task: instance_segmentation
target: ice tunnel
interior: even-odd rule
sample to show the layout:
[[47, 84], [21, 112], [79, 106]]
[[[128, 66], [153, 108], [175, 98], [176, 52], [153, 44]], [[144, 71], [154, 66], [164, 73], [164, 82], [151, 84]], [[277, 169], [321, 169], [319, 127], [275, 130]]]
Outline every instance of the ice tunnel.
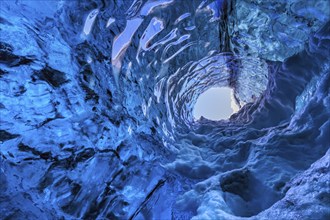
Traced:
[[[330, 220], [330, 2], [326, 0], [87, 0], [0, 0], [0, 219], [9, 220], [59, 219], [182, 220], [186, 219], [203, 220], [234, 220], [239, 219], [268, 220]], [[194, 113], [201, 97], [213, 88], [227, 88], [231, 96], [222, 99], [216, 94], [200, 106], [213, 114], [224, 112], [227, 105], [233, 110], [222, 118], [198, 117]]]

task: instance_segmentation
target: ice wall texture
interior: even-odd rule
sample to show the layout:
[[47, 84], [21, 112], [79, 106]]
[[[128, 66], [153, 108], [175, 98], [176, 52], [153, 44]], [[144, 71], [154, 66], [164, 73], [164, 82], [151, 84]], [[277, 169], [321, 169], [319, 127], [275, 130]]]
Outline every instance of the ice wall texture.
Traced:
[[[0, 79], [1, 83], [0, 116], [1, 160], [0, 197], [1, 219], [242, 219], [330, 219], [329, 150], [330, 124], [330, 41], [329, 2], [325, 0], [309, 1], [254, 1], [242, 0], [230, 1], [136, 0], [89, 1], [0, 1]], [[192, 108], [199, 94], [213, 86], [229, 86], [235, 90], [235, 99], [242, 109], [226, 121], [193, 120]]]

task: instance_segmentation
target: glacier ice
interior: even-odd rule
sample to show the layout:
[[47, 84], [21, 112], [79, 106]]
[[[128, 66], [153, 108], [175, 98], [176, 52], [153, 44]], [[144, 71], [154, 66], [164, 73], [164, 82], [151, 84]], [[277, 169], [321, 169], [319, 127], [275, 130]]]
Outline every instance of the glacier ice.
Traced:
[[[0, 219], [7, 219], [255, 219], [330, 219], [330, 213], [330, 139], [330, 42], [329, 1], [280, 0], [275, 2], [256, 0], [193, 0], [188, 3], [180, 0], [116, 0], [48, 1], [2, 0], [0, 4], [0, 149], [1, 162], [0, 183]], [[227, 120], [214, 121], [203, 118], [194, 121], [193, 109], [199, 95], [213, 87], [229, 87], [233, 89], [233, 96], [240, 110]]]

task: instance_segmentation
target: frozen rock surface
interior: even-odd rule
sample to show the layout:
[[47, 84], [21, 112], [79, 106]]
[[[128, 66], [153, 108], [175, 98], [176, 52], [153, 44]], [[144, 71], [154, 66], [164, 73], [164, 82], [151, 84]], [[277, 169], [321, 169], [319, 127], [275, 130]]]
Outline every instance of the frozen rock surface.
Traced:
[[[0, 182], [0, 219], [226, 219], [325, 219], [330, 219], [330, 152], [330, 42], [329, 1], [276, 1], [275, 5], [269, 1], [227, 0], [192, 0], [188, 4], [180, 0], [42, 1], [0, 1], [0, 152], [1, 159]], [[199, 95], [213, 86], [230, 86], [241, 109], [228, 120], [212, 121], [205, 119], [194, 121], [192, 110]]]

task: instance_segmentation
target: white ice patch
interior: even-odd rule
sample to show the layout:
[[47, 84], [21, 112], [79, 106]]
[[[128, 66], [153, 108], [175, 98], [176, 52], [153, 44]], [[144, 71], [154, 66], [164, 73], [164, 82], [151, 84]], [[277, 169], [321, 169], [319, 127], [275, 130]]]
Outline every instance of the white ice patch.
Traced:
[[108, 27], [117, 20], [113, 19], [115, 18], [110, 17], [107, 22], [106, 27]]
[[98, 16], [99, 10], [97, 9], [95, 9], [91, 11], [87, 17], [85, 23], [83, 30], [83, 31], [85, 35], [89, 35], [91, 31], [95, 21], [97, 14]]

